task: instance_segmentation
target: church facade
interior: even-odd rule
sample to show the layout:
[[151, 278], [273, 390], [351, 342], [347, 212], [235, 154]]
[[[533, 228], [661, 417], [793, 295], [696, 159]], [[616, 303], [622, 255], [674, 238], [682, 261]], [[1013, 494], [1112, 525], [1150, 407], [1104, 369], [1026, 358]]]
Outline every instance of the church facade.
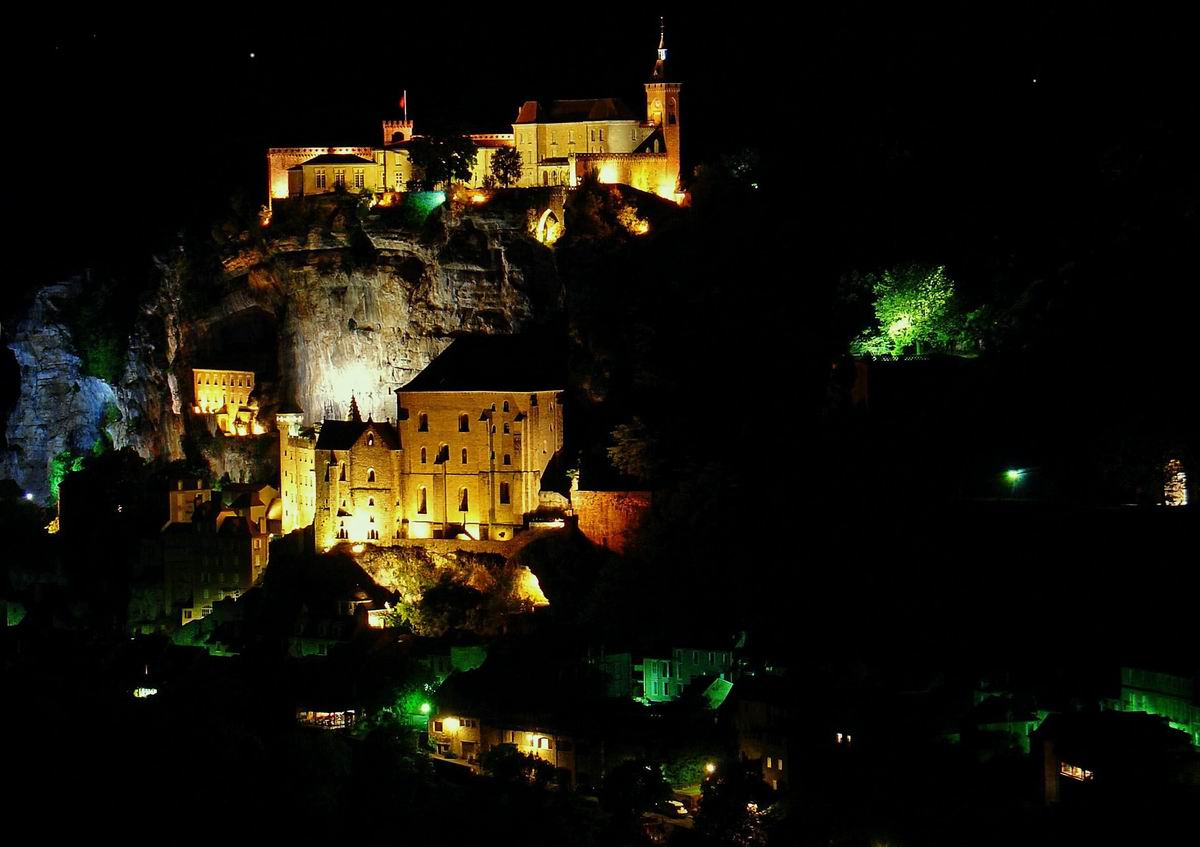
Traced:
[[[649, 81], [644, 84], [646, 103], [643, 117], [616, 98], [524, 102], [518, 111], [510, 133], [483, 133], [470, 135], [476, 146], [476, 161], [468, 187], [479, 189], [490, 174], [492, 159], [500, 148], [515, 148], [521, 155], [522, 173], [516, 187], [557, 186], [573, 187], [592, 174], [601, 182], [624, 184], [674, 200], [680, 199], [680, 83], [667, 81], [665, 36], [661, 30], [657, 56]], [[408, 120], [384, 120], [380, 147], [311, 147], [271, 148], [268, 152], [268, 200], [342, 191], [402, 192], [408, 190], [415, 173], [406, 148], [414, 137], [413, 122]]]
[[544, 472], [563, 445], [561, 387], [554, 380], [520, 369], [519, 357], [530, 348], [512, 337], [459, 338], [413, 381], [398, 390], [396, 422], [363, 420], [353, 403], [349, 420], [326, 420], [306, 434], [294, 416], [280, 423], [281, 488], [283, 532], [312, 525], [317, 549], [327, 549], [342, 542], [391, 546], [409, 539], [447, 538], [510, 541], [539, 507]]

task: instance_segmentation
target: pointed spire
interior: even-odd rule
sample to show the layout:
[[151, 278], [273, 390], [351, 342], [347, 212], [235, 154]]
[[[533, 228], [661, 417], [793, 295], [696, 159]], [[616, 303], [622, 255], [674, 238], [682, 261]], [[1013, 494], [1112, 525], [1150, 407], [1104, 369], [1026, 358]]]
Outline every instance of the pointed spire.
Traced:
[[361, 415], [354, 394], [352, 396], [349, 413], [348, 420], [356, 422], [362, 422]]
[[667, 50], [665, 46], [665, 19], [660, 16], [660, 39], [657, 51], [657, 56], [652, 75], [652, 81], [658, 81], [665, 80], [665, 64], [667, 56]]

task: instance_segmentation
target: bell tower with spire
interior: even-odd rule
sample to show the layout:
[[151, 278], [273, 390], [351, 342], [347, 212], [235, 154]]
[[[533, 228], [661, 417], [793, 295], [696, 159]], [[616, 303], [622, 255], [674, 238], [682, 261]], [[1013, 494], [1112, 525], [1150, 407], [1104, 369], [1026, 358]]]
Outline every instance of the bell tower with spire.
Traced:
[[649, 82], [645, 83], [647, 103], [647, 122], [661, 130], [668, 161], [668, 180], [673, 180], [675, 192], [679, 190], [680, 159], [680, 83], [667, 81], [665, 35], [665, 21], [660, 17], [660, 37], [655, 64]]

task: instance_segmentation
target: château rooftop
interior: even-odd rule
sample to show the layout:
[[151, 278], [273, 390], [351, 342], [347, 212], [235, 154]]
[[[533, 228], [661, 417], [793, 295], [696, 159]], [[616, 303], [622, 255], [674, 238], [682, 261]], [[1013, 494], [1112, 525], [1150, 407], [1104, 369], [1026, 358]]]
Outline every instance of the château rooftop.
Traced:
[[548, 103], [540, 103], [536, 101], [526, 101], [520, 108], [514, 124], [549, 123], [566, 123], [590, 121], [623, 120], [638, 120], [637, 116], [619, 99], [608, 97], [587, 99], [555, 100]]
[[532, 392], [562, 390], [566, 385], [565, 351], [561, 345], [539, 335], [478, 335], [458, 337], [415, 378], [399, 390], [403, 392], [492, 391]]

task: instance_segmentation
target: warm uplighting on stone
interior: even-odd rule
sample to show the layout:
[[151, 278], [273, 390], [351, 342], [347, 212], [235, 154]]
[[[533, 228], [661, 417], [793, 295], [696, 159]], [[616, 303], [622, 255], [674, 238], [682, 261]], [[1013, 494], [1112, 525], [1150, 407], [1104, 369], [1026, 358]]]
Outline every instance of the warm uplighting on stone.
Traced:
[[1177, 507], [1188, 505], [1188, 493], [1187, 476], [1182, 463], [1179, 459], [1172, 459], [1166, 463], [1165, 472], [1164, 496], [1163, 503], [1168, 506]]

